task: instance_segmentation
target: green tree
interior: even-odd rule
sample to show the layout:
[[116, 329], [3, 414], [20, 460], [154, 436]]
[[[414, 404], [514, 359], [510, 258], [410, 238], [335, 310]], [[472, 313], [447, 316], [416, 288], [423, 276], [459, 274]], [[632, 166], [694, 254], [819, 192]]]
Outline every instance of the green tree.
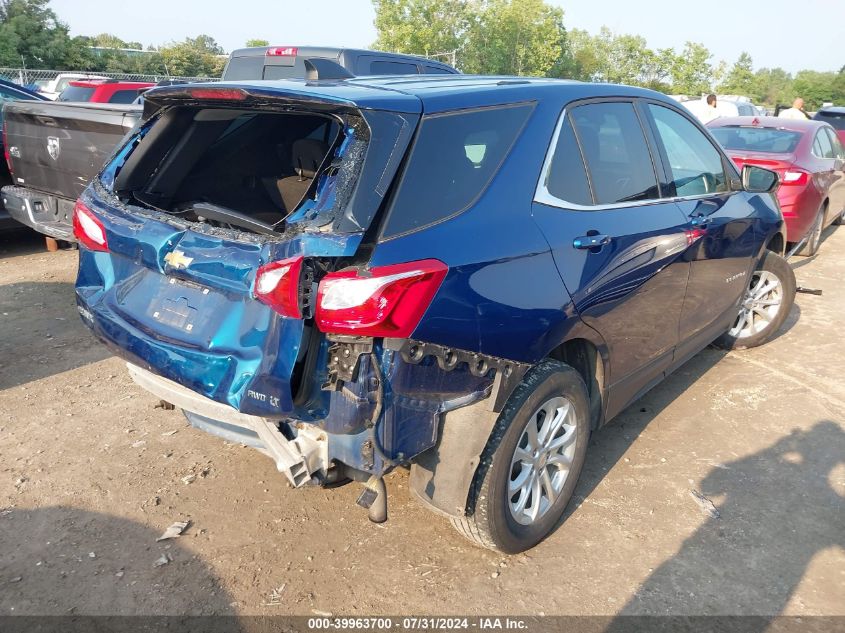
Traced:
[[746, 52], [742, 52], [737, 60], [733, 65], [724, 80], [719, 86], [719, 91], [724, 94], [744, 95], [749, 96], [753, 93], [755, 85], [755, 76], [753, 70], [753, 61], [750, 55]]
[[435, 55], [450, 62], [452, 56], [461, 68], [459, 51], [464, 48], [465, 40], [471, 25], [477, 18], [481, 0], [373, 0], [375, 11], [375, 24], [378, 35], [373, 47], [379, 50], [391, 51], [428, 56]]
[[550, 72], [561, 56], [565, 39], [562, 10], [547, 4], [542, 0], [490, 0], [483, 7], [470, 29], [470, 42], [465, 53], [465, 68], [469, 73], [544, 76]]
[[755, 72], [753, 85], [754, 89], [751, 96], [754, 101], [774, 108], [777, 105], [791, 104], [793, 98], [793, 78], [789, 73], [781, 68], [762, 68]]
[[77, 63], [84, 62], [90, 63], [90, 55], [86, 55], [84, 40], [70, 37], [67, 25], [59, 21], [56, 15], [48, 5], [49, 0], [0, 0], [0, 65], [11, 66], [19, 66], [24, 65], [28, 68], [65, 68], [70, 61]]
[[[160, 56], [160, 63], [167, 74], [179, 76], [220, 76], [225, 63], [224, 51], [221, 46], [211, 37], [207, 35], [200, 35], [194, 38], [189, 37], [181, 42], [175, 42], [160, 48], [158, 52]], [[159, 59], [155, 59], [153, 63], [158, 63]]]
[[248, 39], [245, 43], [245, 47], [262, 47], [269, 46], [269, 41], [264, 39]]
[[809, 110], [819, 109], [824, 102], [833, 102], [835, 98], [835, 82], [837, 78], [837, 73], [831, 72], [821, 72], [809, 70], [801, 70], [796, 74], [792, 85], [794, 96], [803, 98], [805, 102], [805, 108]]
[[681, 53], [675, 56], [670, 71], [673, 92], [678, 94], [699, 95], [710, 91], [712, 82], [712, 68], [709, 61], [712, 56], [709, 50], [700, 43], [686, 42], [684, 48]]

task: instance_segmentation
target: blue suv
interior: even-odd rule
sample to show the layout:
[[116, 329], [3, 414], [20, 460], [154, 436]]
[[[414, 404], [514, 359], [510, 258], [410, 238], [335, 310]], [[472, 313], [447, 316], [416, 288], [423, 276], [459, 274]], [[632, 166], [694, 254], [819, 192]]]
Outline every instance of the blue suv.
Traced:
[[784, 259], [784, 222], [772, 192], [778, 185], [777, 174], [747, 165], [740, 174], [705, 129], [673, 101], [655, 92], [630, 87], [538, 79], [456, 76], [398, 77], [324, 81], [235, 82], [158, 88], [146, 93], [145, 120], [82, 195], [75, 208], [74, 228], [81, 247], [76, 292], [81, 319], [127, 364], [134, 380], [162, 400], [181, 408], [193, 426], [267, 453], [293, 486], [328, 486], [352, 480], [364, 483], [359, 502], [376, 522], [387, 518], [385, 474], [400, 466], [410, 468], [410, 488], [418, 499], [479, 545], [510, 553], [530, 548], [550, 533], [564, 512], [583, 466], [589, 434], [715, 339], [725, 347], [755, 346], [774, 336], [794, 302], [795, 279]]

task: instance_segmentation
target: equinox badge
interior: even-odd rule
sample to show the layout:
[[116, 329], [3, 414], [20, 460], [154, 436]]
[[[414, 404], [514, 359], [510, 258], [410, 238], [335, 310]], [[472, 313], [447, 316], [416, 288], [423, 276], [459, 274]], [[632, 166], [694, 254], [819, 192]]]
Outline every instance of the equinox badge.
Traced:
[[193, 260], [193, 258], [185, 256], [184, 252], [179, 250], [175, 250], [165, 255], [164, 260], [167, 264], [176, 269], [183, 268], [187, 268]]

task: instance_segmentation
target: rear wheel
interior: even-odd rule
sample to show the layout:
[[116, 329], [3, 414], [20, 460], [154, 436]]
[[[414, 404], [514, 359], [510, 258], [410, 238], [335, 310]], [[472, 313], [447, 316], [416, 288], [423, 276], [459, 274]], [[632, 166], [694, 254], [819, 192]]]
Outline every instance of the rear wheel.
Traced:
[[818, 211], [813, 224], [808, 233], [806, 244], [795, 254], [808, 257], [815, 255], [818, 251], [821, 242], [821, 238], [823, 230], [826, 207], [823, 205]]
[[589, 399], [584, 381], [574, 369], [558, 361], [546, 360], [531, 370], [513, 393], [499, 418], [482, 457], [481, 465], [473, 483], [474, 511], [472, 515], [451, 521], [455, 528], [476, 545], [511, 554], [529, 549], [545, 538], [558, 523], [571, 497], [583, 465], [590, 428]]
[[720, 346], [727, 349], [737, 349], [754, 347], [767, 342], [776, 334], [787, 317], [792, 307], [796, 290], [796, 283], [793, 271], [785, 259], [773, 252], [766, 252], [754, 271], [741, 303], [739, 313], [733, 327], [715, 342]]
[[841, 225], [845, 224], [845, 210], [844, 208], [834, 220], [833, 223], [835, 225]]

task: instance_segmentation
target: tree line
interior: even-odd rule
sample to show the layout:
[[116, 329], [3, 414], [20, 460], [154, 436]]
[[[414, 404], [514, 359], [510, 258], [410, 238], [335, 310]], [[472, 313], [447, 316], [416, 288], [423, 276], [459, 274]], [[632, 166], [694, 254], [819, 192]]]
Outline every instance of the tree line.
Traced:
[[[377, 37], [375, 49], [422, 55], [443, 60], [468, 73], [556, 77], [644, 86], [671, 94], [695, 96], [710, 92], [744, 95], [763, 105], [789, 104], [795, 96], [802, 96], [811, 110], [826, 102], [845, 104], [845, 65], [838, 72], [805, 70], [792, 74], [780, 68], [754, 68], [751, 56], [743, 52], [732, 65], [715, 61], [711, 52], [701, 43], [687, 42], [682, 49], [650, 49], [642, 36], [615, 33], [604, 27], [595, 35], [583, 30], [565, 28], [563, 10], [540, 0], [373, 0]], [[0, 66], [184, 76], [220, 76], [226, 61], [222, 47], [210, 35], [200, 35], [161, 46], [143, 46], [141, 42], [125, 41], [111, 34], [70, 37], [69, 29], [49, 6], [49, 0], [0, 0]], [[118, 49], [144, 49], [146, 54], [129, 54]], [[247, 46], [268, 45], [267, 40], [246, 41]]]
[[604, 27], [595, 35], [582, 30], [564, 28], [564, 11], [541, 0], [373, 0], [378, 38], [373, 46], [380, 49], [435, 57], [453, 63], [465, 73], [542, 76], [643, 86], [671, 94], [697, 96], [710, 92], [748, 96], [757, 103], [771, 105], [791, 103], [795, 96], [802, 96], [811, 110], [826, 102], [845, 104], [845, 65], [837, 72], [802, 70], [793, 75], [781, 68], [761, 68], [755, 71], [750, 54], [743, 52], [732, 65], [715, 61], [709, 49], [700, 42], [686, 42], [682, 49], [650, 49], [642, 36], [615, 33]]

